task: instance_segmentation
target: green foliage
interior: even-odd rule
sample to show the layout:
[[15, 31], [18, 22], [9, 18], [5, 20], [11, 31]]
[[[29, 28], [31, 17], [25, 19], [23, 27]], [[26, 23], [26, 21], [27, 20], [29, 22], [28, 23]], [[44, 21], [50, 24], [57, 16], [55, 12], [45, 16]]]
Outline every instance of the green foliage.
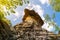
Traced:
[[56, 29], [55, 31], [60, 31], [60, 29], [58, 25], [55, 25]]
[[55, 31], [60, 31], [60, 29], [58, 25], [54, 22], [55, 17], [55, 13], [50, 17], [47, 13], [45, 16], [45, 22], [49, 24], [48, 28], [49, 26], [50, 28], [50, 24], [51, 26], [52, 24], [55, 29]]
[[60, 0], [50, 0], [50, 3], [52, 7], [55, 11], [60, 12]]
[[[5, 13], [8, 14], [4, 11], [4, 7], [7, 11], [8, 10], [13, 13], [15, 13], [13, 9], [17, 8], [18, 4], [20, 6], [21, 4], [21, 6], [25, 3], [29, 3], [29, 1], [27, 0], [0, 0], [0, 13], [1, 11], [4, 15]], [[23, 1], [24, 1], [24, 2], [23, 3]], [[12, 9], [12, 10], [11, 11], [11, 9]]]
[[4, 19], [4, 15], [1, 11], [0, 13], [0, 21], [3, 17]]
[[[10, 11], [12, 13], [15, 13], [14, 9], [18, 7], [16, 6], [21, 6], [25, 3], [29, 3], [29, 1], [27, 0], [0, 0], [0, 20], [5, 20], [7, 23], [7, 19], [5, 17], [6, 15], [10, 15]], [[6, 11], [7, 10], [9, 11]]]
[[53, 13], [52, 18], [53, 20], [55, 17], [55, 13]]
[[51, 19], [49, 15], [47, 13], [45, 16], [45, 20], [48, 22], [49, 21], [51, 21]]

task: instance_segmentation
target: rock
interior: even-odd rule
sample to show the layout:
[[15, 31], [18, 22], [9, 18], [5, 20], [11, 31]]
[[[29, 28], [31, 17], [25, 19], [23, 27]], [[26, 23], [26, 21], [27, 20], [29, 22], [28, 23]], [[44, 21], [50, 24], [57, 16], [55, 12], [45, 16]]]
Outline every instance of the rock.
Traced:
[[59, 40], [59, 38], [57, 38], [56, 34], [52, 33], [53, 32], [49, 32], [46, 30], [41, 28], [41, 27], [44, 23], [40, 16], [33, 10], [26, 9], [24, 10], [25, 14], [23, 18], [23, 22], [14, 26], [15, 29], [17, 33], [17, 35], [19, 35], [18, 39], [16, 40]]
[[33, 23], [32, 22], [34, 22], [35, 24], [39, 24], [40, 26], [41, 27], [44, 23], [40, 16], [37, 14], [39, 13], [37, 13], [33, 10], [26, 9], [24, 10], [25, 14], [23, 18], [23, 23], [25, 21]]

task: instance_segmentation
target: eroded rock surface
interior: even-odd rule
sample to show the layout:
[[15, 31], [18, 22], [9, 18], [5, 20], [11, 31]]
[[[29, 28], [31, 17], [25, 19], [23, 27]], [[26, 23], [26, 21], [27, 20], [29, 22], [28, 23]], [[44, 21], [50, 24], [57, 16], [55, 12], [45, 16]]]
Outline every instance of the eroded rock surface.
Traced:
[[17, 33], [19, 36], [20, 37], [16, 40], [60, 40], [60, 39], [57, 38], [54, 33], [50, 32], [49, 32], [46, 30], [41, 28], [41, 27], [44, 23], [40, 16], [33, 10], [26, 9], [24, 10], [25, 14], [23, 18], [23, 22], [19, 24], [18, 24], [15, 26], [14, 27], [17, 32]]

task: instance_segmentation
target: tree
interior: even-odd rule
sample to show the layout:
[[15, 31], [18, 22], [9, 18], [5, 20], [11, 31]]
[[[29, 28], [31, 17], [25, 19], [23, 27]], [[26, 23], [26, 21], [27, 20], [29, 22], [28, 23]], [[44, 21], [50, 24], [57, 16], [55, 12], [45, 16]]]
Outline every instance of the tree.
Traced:
[[60, 12], [60, 0], [50, 0], [50, 3], [52, 7], [55, 11]]
[[55, 23], [54, 18], [55, 20], [55, 12], [51, 17], [47, 14], [45, 14], [45, 20], [44, 21], [49, 24], [48, 26], [49, 28], [51, 24], [55, 29], [55, 33], [57, 31], [60, 31], [60, 30], [59, 26]]
[[[10, 35], [12, 34], [12, 30], [10, 29], [11, 25], [10, 21], [8, 19], [7, 20], [5, 16], [10, 14], [11, 13], [15, 13], [14, 9], [19, 5], [20, 6], [24, 5], [23, 4], [28, 2], [28, 0], [0, 0], [0, 40], [10, 40], [7, 38], [11, 38], [9, 37], [14, 35]], [[13, 31], [13, 33], [14, 33], [14, 32]]]
[[15, 13], [14, 9], [17, 8], [18, 5], [21, 6], [25, 3], [29, 3], [29, 1], [27, 0], [0, 0], [0, 20], [5, 20], [7, 23], [6, 19], [7, 20], [5, 17], [5, 16], [10, 14], [10, 12], [13, 13]]

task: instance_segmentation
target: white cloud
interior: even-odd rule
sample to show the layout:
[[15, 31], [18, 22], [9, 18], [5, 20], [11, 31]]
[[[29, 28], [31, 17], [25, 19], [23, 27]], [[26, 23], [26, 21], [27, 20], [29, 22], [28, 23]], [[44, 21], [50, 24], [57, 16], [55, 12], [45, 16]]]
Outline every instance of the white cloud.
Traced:
[[20, 14], [17, 12], [14, 14], [14, 16], [19, 17]]
[[16, 17], [13, 21], [15, 22], [17, 19]]
[[[49, 25], [49, 24], [45, 22], [43, 26], [41, 27], [51, 32], [53, 32], [55, 29], [53, 25]], [[48, 28], [48, 26], [49, 26], [49, 27]]]
[[22, 16], [23, 18], [24, 12], [20, 10], [19, 13], [17, 10], [15, 14], [12, 15], [15, 17], [14, 20], [15, 21], [20, 18], [21, 21], [22, 19], [21, 20]]
[[17, 13], [13, 14], [14, 18], [13, 21], [15, 21], [19, 18], [20, 14], [16, 11], [16, 12]]
[[47, 3], [49, 6], [49, 0], [38, 0], [42, 3], [40, 4], [44, 4]]

